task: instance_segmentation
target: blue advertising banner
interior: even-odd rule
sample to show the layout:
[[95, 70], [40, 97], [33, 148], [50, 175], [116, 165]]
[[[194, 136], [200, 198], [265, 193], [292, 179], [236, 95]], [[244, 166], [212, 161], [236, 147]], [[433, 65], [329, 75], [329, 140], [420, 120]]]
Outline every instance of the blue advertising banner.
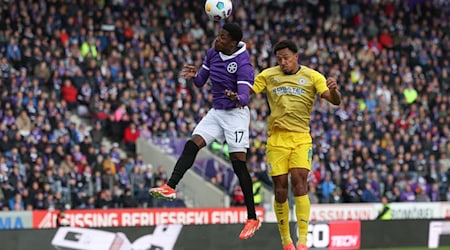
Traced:
[[22, 229], [31, 228], [32, 228], [33, 225], [32, 220], [32, 212], [30, 211], [16, 211], [18, 212], [13, 211], [9, 212], [10, 211], [6, 211], [4, 212], [0, 212], [0, 230]]

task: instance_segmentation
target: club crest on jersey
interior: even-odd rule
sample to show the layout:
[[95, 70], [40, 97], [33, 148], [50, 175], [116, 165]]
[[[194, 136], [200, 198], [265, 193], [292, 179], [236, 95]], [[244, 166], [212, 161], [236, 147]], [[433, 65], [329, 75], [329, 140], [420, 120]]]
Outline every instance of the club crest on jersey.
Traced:
[[307, 82], [305, 78], [299, 78], [298, 83], [301, 87], [302, 86], [306, 85]]
[[236, 72], [238, 67], [237, 68], [237, 64], [236, 62], [232, 62], [228, 64], [227, 67], [227, 71], [232, 74]]

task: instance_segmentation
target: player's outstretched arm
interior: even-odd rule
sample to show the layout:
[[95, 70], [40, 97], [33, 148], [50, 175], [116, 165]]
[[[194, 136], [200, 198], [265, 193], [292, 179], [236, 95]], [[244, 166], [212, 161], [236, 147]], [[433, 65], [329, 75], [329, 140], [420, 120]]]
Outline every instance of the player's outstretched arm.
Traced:
[[332, 77], [331, 77], [326, 80], [326, 83], [329, 90], [326, 91], [320, 96], [325, 99], [329, 102], [335, 105], [339, 105], [341, 102], [341, 95], [338, 89], [338, 87], [336, 79]]
[[202, 87], [206, 82], [209, 76], [209, 71], [208, 71], [203, 68], [202, 67], [198, 73], [197, 74], [197, 70], [195, 66], [186, 64], [182, 66], [184, 67], [183, 68], [180, 73], [180, 77], [182, 77], [186, 79], [193, 79], [194, 83], [197, 87]]

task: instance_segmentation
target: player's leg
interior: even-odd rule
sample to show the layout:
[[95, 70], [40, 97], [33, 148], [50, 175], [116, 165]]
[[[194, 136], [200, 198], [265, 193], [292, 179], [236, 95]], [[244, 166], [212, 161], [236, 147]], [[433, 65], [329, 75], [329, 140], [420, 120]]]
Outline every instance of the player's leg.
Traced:
[[192, 138], [186, 142], [183, 150], [175, 165], [167, 184], [165, 184], [160, 187], [150, 189], [149, 191], [152, 196], [159, 198], [163, 198], [173, 200], [176, 196], [175, 188], [183, 177], [187, 170], [191, 168], [200, 149], [210, 143], [219, 135], [223, 133], [215, 118], [215, 110], [213, 109], [203, 118], [194, 130]]
[[234, 152], [230, 154], [230, 158], [232, 162], [233, 169], [235, 173], [238, 178], [241, 189], [244, 195], [244, 197], [248, 215], [248, 218], [243, 229], [240, 234], [240, 239], [247, 239], [253, 236], [257, 230], [261, 227], [261, 222], [257, 219], [256, 214], [253, 193], [252, 185], [252, 181], [246, 165], [246, 153], [242, 152]]
[[202, 136], [195, 134], [192, 138], [185, 143], [184, 148], [174, 167], [173, 171], [167, 183], [155, 188], [151, 188], [149, 191], [151, 195], [157, 198], [162, 198], [172, 200], [176, 199], [176, 193], [175, 189], [177, 185], [183, 177], [187, 170], [192, 166], [198, 152], [202, 148], [206, 145], [206, 143]]
[[181, 154], [175, 165], [174, 169], [169, 180], [168, 181], [167, 185], [174, 189], [179, 182], [182, 178], [187, 170], [192, 167], [198, 152], [202, 148], [206, 145], [205, 139], [201, 136], [195, 133], [192, 138], [187, 141]]
[[246, 159], [246, 152], [231, 152], [230, 155], [230, 159], [232, 163], [233, 169], [235, 173], [238, 178], [244, 197], [247, 209], [248, 215], [248, 219], [257, 220], [256, 214], [253, 195], [252, 182], [249, 172], [247, 168]]
[[[249, 109], [246, 107], [241, 109], [239, 108], [227, 111], [220, 111], [220, 124], [224, 130], [224, 136], [229, 148], [230, 158], [234, 172], [238, 178], [244, 197], [248, 214], [248, 219], [253, 220], [257, 220], [253, 196], [252, 181], [246, 163], [246, 153], [249, 147], [249, 132], [250, 114]], [[248, 238], [245, 235], [244, 238]]]
[[274, 197], [275, 195], [274, 204], [274, 211], [276, 216], [278, 228], [280, 234], [281, 240], [282, 246], [283, 244], [283, 249], [288, 250], [295, 249], [290, 233], [289, 218], [289, 203], [287, 198], [288, 196], [288, 174], [280, 174], [282, 175], [272, 176], [273, 185], [274, 189]]
[[224, 130], [224, 136], [229, 148], [231, 162], [235, 173], [238, 178], [244, 197], [248, 214], [248, 219], [243, 229], [240, 234], [240, 239], [246, 239], [252, 237], [256, 231], [261, 226], [261, 222], [257, 218], [255, 209], [252, 185], [252, 181], [246, 163], [246, 153], [249, 146], [249, 133], [250, 113], [248, 108], [244, 108], [242, 109], [235, 109], [228, 111], [221, 111], [221, 116], [220, 123]]
[[291, 153], [291, 149], [289, 148], [282, 147], [282, 145], [287, 143], [282, 133], [278, 132], [274, 132], [268, 139], [267, 148], [267, 158], [269, 174], [272, 178], [275, 198], [274, 201], [274, 210], [283, 248], [287, 250], [295, 249], [290, 233], [289, 218], [288, 188], [289, 157]]
[[298, 240], [298, 249], [307, 249], [306, 246], [307, 237], [309, 221], [310, 217], [310, 209], [311, 207], [309, 198], [307, 192], [308, 192], [307, 187], [308, 188], [307, 178], [310, 170], [312, 157], [312, 145], [309, 143], [298, 146], [294, 151], [291, 158], [291, 166], [290, 170], [293, 194], [294, 194], [295, 200], [296, 209], [295, 210], [297, 219], [299, 239]]

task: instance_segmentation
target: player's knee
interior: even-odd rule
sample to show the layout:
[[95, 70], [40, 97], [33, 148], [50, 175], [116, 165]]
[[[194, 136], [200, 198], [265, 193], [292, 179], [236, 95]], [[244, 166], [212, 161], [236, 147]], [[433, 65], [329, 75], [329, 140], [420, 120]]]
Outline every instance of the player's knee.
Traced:
[[202, 147], [206, 146], [206, 142], [203, 137], [202, 137], [199, 135], [194, 135], [188, 142], [190, 141], [194, 143], [199, 149], [204, 148]]
[[292, 189], [294, 196], [301, 196], [306, 195], [308, 190], [307, 191], [307, 186], [305, 185], [293, 185]]
[[299, 181], [293, 181], [292, 186], [292, 191], [295, 197], [296, 196], [302, 196], [307, 194], [308, 190], [307, 184], [307, 180], [300, 179]]
[[276, 187], [275, 189], [274, 187], [274, 192], [275, 200], [279, 203], [284, 203], [287, 199], [288, 192], [288, 188], [286, 187]]
[[295, 197], [296, 196], [302, 196], [307, 194], [308, 190], [308, 185], [307, 178], [309, 170], [298, 168], [291, 172], [292, 191]]
[[182, 154], [192, 155], [196, 155], [198, 151], [199, 151], [201, 147], [199, 147], [197, 143], [196, 143], [192, 140], [188, 140], [186, 143], [184, 148]]
[[244, 161], [245, 163], [246, 159], [246, 153], [244, 152], [233, 152], [235, 153], [230, 153], [230, 159], [232, 162], [235, 161]]

